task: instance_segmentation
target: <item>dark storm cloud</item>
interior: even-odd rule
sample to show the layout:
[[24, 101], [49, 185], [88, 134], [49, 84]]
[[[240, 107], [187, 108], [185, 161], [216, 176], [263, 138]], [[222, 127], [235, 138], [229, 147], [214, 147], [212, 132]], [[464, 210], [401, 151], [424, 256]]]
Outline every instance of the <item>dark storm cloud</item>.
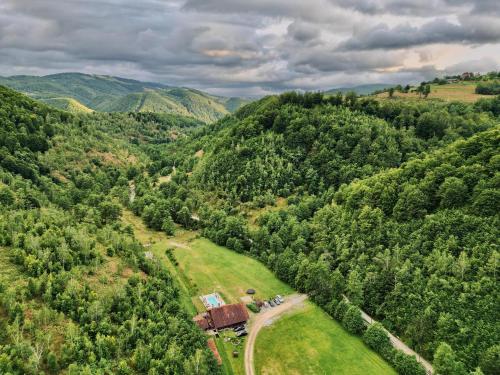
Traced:
[[437, 19], [418, 27], [405, 24], [391, 28], [384, 24], [378, 25], [359, 34], [355, 35], [341, 44], [341, 49], [354, 50], [385, 49], [395, 49], [406, 48], [413, 46], [440, 43], [464, 43], [471, 44], [494, 43], [500, 41], [500, 24], [496, 23], [491, 23], [492, 19], [486, 21], [476, 18], [466, 18], [459, 24], [454, 24], [442, 19]]
[[296, 21], [288, 26], [287, 30], [289, 35], [294, 39], [299, 42], [309, 42], [314, 40], [318, 38], [320, 34], [320, 30], [312, 25]]
[[497, 0], [477, 0], [473, 1], [467, 0], [445, 0], [446, 4], [453, 6], [462, 6], [471, 7], [471, 14], [486, 14], [491, 15], [496, 14], [497, 16], [500, 12], [500, 8]]
[[365, 71], [389, 68], [394, 66], [394, 62], [400, 60], [402, 56], [394, 52], [381, 54], [373, 54], [365, 51], [357, 52], [331, 52], [316, 50], [308, 54], [304, 54], [296, 57], [292, 57], [290, 62], [293, 66], [302, 70], [308, 68], [313, 70], [305, 70], [310, 72], [314, 70], [322, 72], [348, 72], [355, 73], [361, 71]]
[[[192, 86], [221, 93], [242, 95], [287, 89], [325, 89], [339, 84], [377, 81], [418, 80], [424, 76], [445, 72], [434, 67], [436, 52], [428, 47], [436, 44], [470, 46], [477, 51], [487, 44], [492, 50], [490, 59], [475, 58], [479, 61], [488, 61], [487, 67], [498, 65], [500, 25], [495, 15], [499, 13], [495, 1], [435, 0], [140, 0], [1, 0], [0, 5], [0, 75], [21, 74], [46, 74], [63, 71], [78, 71], [160, 81], [168, 84]], [[416, 56], [416, 64], [427, 64], [419, 67], [405, 65], [411, 52]], [[467, 56], [449, 63], [459, 69], [471, 58]]]
[[465, 0], [406, 0], [329, 0], [334, 4], [344, 7], [353, 9], [359, 12], [371, 15], [384, 14], [407, 15], [421, 17], [433, 16], [457, 10], [461, 8], [466, 8]]

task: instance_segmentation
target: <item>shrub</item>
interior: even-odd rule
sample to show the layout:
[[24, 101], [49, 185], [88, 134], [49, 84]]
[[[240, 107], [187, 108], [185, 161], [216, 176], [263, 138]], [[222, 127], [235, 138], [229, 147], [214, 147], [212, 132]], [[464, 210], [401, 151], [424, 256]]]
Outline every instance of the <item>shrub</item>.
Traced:
[[255, 313], [256, 313], [260, 312], [260, 308], [253, 302], [251, 303], [246, 305], [248, 309]]
[[420, 363], [416, 360], [415, 356], [406, 355], [403, 352], [397, 351], [394, 357], [394, 362], [393, 364], [399, 375], [427, 375], [425, 370]]
[[498, 81], [495, 81], [491, 82], [479, 83], [476, 87], [475, 92], [476, 94], [489, 95], [496, 95], [500, 94], [500, 82]]
[[340, 301], [335, 309], [334, 314], [334, 316], [337, 320], [342, 321], [344, 317], [345, 314], [350, 306], [349, 303], [344, 300]]
[[383, 327], [380, 323], [376, 323], [369, 326], [365, 332], [363, 336], [363, 341], [371, 348], [380, 354], [384, 348], [391, 347], [390, 340], [386, 332]]
[[166, 255], [171, 262], [176, 266], [178, 266], [178, 262], [176, 258], [175, 259], [174, 249], [172, 248], [168, 248], [166, 251]]
[[361, 311], [355, 306], [350, 306], [344, 316], [342, 320], [342, 325], [350, 332], [354, 334], [361, 334], [364, 329], [364, 322], [361, 316]]

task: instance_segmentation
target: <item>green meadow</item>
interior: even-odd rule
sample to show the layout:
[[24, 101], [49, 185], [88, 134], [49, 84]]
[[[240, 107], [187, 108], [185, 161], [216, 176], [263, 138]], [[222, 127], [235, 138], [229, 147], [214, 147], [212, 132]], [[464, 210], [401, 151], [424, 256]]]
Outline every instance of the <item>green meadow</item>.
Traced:
[[317, 306], [310, 302], [306, 302], [303, 308], [291, 312], [261, 330], [257, 338], [255, 350], [255, 367], [257, 374], [264, 375], [292, 374], [311, 375], [331, 374], [342, 375], [390, 375], [396, 373], [381, 357], [367, 347], [360, 338], [350, 334], [336, 321], [331, 318]]

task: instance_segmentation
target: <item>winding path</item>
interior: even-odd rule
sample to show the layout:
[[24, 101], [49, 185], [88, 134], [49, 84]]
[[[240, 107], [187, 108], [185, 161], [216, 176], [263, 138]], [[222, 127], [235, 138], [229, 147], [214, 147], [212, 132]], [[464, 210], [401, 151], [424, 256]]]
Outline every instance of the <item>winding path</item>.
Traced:
[[[388, 336], [393, 347], [405, 353], [405, 354], [415, 356], [417, 361], [422, 364], [425, 369], [426, 373], [430, 375], [435, 373], [432, 365], [420, 355], [413, 350], [397, 337], [390, 332], [384, 328]], [[363, 311], [361, 309], [361, 315], [363, 319], [369, 326], [377, 322], [373, 318]], [[349, 300], [345, 295], [344, 297], [348, 302]]]
[[256, 338], [262, 327], [266, 326], [268, 321], [279, 316], [300, 304], [307, 299], [307, 295], [303, 294], [296, 294], [285, 297], [285, 302], [278, 306], [270, 308], [265, 311], [255, 315], [253, 319], [250, 322], [249, 333], [246, 344], [244, 357], [245, 369], [246, 375], [255, 375], [254, 364], [254, 349]]

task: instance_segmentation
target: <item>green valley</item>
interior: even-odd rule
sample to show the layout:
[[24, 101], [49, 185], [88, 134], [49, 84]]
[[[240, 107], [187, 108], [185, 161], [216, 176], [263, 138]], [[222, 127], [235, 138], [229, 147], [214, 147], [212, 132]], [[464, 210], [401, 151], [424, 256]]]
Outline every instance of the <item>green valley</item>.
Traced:
[[176, 114], [195, 118], [204, 122], [213, 122], [234, 111], [250, 101], [248, 99], [219, 97], [196, 90], [187, 88], [172, 87], [161, 84], [100, 75], [90, 75], [78, 73], [63, 73], [43, 77], [27, 76], [0, 77], [0, 84], [7, 86], [54, 106], [72, 112], [88, 112], [92, 110], [103, 112], [156, 112]]
[[0, 375], [500, 375], [500, 8], [495, 0], [254, 0], [70, 0], [0, 0]]
[[[163, 374], [254, 374], [277, 374], [358, 373], [422, 375], [426, 372], [416, 357], [393, 347], [385, 330], [392, 332], [432, 364], [437, 375], [453, 367], [453, 374], [465, 375], [480, 367], [485, 375], [494, 375], [498, 333], [496, 323], [498, 259], [498, 165], [500, 98], [481, 99], [472, 104], [461, 102], [378, 100], [373, 97], [287, 93], [257, 100], [208, 125], [190, 115], [150, 112], [60, 111], [4, 87], [0, 88], [0, 264], [4, 270], [0, 277], [0, 372], [14, 374], [158, 373]], [[209, 337], [191, 319], [206, 308], [199, 296], [217, 292], [227, 304], [248, 303], [247, 289], [256, 289], [249, 308], [248, 339], [238, 339], [232, 330], [220, 330], [214, 342], [222, 362], [219, 366], [207, 343]], [[255, 305], [279, 294], [286, 297], [283, 305], [254, 313]], [[173, 88], [170, 94], [191, 111], [199, 110], [186, 93]], [[165, 88], [147, 88], [149, 99], [138, 99], [140, 105], [159, 105], [155, 93]], [[361, 308], [381, 323], [365, 326]], [[246, 347], [251, 348], [253, 359], [247, 358]], [[309, 298], [295, 303], [296, 295]]]

